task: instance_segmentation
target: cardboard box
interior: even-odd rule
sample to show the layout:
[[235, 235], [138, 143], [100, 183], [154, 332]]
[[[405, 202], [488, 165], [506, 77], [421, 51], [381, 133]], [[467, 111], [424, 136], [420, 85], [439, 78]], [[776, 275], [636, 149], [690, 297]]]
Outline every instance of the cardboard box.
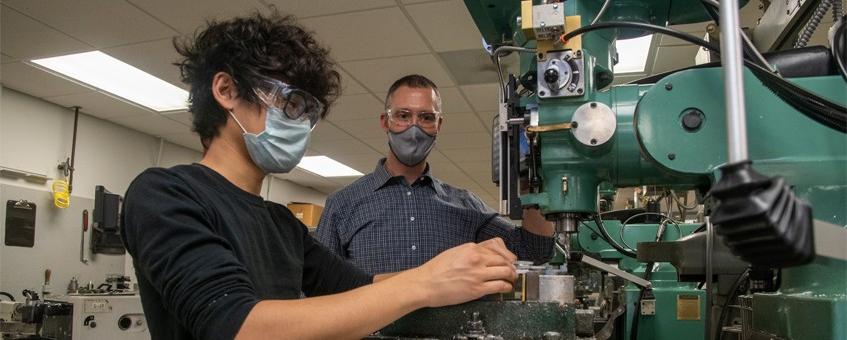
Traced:
[[307, 203], [292, 202], [287, 205], [288, 209], [303, 223], [310, 228], [316, 228], [318, 225], [323, 208], [323, 207], [315, 204]]

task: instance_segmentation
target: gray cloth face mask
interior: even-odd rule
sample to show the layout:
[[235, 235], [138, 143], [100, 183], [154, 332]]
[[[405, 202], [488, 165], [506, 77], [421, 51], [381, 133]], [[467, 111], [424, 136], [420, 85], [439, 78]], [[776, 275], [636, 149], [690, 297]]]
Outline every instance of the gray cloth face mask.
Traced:
[[427, 133], [417, 125], [413, 125], [403, 131], [398, 133], [389, 131], [388, 135], [389, 139], [389, 147], [399, 161], [403, 164], [410, 167], [417, 165], [424, 161], [432, 149], [435, 143], [436, 136]]

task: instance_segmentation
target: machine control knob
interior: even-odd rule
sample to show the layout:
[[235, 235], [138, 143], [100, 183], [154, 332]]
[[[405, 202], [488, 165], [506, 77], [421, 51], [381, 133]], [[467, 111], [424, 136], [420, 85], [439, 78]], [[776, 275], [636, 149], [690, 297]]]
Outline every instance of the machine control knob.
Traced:
[[698, 109], [694, 108], [691, 108], [684, 110], [681, 116], [681, 122], [684, 129], [688, 132], [695, 132], [699, 130], [705, 118], [703, 112]]
[[544, 79], [547, 84], [551, 84], [550, 87], [554, 87], [558, 82], [560, 77], [559, 71], [555, 68], [548, 68], [544, 73]]
[[118, 326], [120, 330], [125, 330], [129, 329], [132, 325], [133, 323], [131, 319], [125, 316], [122, 316], [118, 321]]

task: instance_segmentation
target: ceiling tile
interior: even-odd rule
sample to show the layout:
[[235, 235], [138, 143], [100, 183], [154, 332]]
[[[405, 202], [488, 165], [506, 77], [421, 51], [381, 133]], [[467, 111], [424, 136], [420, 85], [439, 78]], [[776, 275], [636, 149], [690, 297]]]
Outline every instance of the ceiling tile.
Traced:
[[65, 107], [80, 106], [82, 111], [86, 113], [99, 118], [108, 119], [121, 116], [146, 115], [153, 112], [108, 95], [98, 92], [86, 92], [86, 93], [66, 95], [53, 97], [45, 97], [43, 99]]
[[370, 146], [384, 156], [389, 153], [389, 149], [387, 140], [387, 136], [382, 136], [378, 138], [366, 138], [361, 140]]
[[444, 114], [444, 120], [440, 132], [446, 134], [451, 134], [473, 132], [486, 132], [486, 130], [480, 122], [478, 117], [472, 113], [459, 113], [453, 114]]
[[472, 109], [470, 105], [460, 92], [458, 88], [452, 87], [445, 88], [439, 87], [439, 91], [442, 99], [442, 111], [447, 115], [456, 112], [470, 112]]
[[[451, 160], [444, 156], [440, 149], [435, 149], [428, 155], [427, 160], [428, 164], [431, 166], [431, 170], [437, 173], [459, 172], [463, 171], [455, 165]], [[438, 143], [436, 145], [438, 148]]]
[[158, 39], [173, 36], [177, 33], [154, 18], [125, 1], [101, 0], [72, 1], [30, 0], [7, 0], [3, 3], [39, 21], [49, 25], [79, 40], [101, 49], [108, 47]]
[[482, 132], [474, 132], [470, 133], [464, 133], [442, 134], [438, 134], [438, 148], [444, 150], [448, 149], [467, 148], [482, 148], [489, 147], [491, 143], [491, 138], [489, 134]]
[[429, 2], [436, 2], [451, 1], [449, 0], [402, 0], [402, 3], [405, 4], [428, 3]]
[[189, 86], [181, 82], [179, 68], [172, 63], [179, 61], [180, 56], [174, 49], [171, 38], [167, 38], [153, 41], [105, 49], [103, 52], [137, 68], [184, 89], [188, 90]]
[[446, 1], [407, 6], [405, 8], [425, 37], [430, 43], [434, 50], [440, 52], [478, 48], [482, 50], [481, 35], [463, 2], [455, 1]]
[[444, 155], [458, 163], [466, 161], [484, 161], [490, 164], [491, 158], [492, 149], [489, 145], [489, 147], [479, 148], [469, 148], [451, 149], [441, 150]]
[[375, 152], [368, 152], [370, 153], [354, 154], [340, 154], [328, 155], [332, 158], [365, 174], [372, 172], [376, 166], [377, 162], [384, 157], [382, 154]]
[[328, 121], [323, 121], [318, 123], [315, 128], [311, 133], [310, 140], [327, 141], [332, 141], [347, 140], [355, 138], [337, 127], [335, 123]]
[[202, 145], [200, 141], [200, 137], [194, 133], [182, 133], [178, 134], [173, 134], [160, 136], [170, 142], [198, 151], [202, 152], [203, 150]]
[[[496, 66], [491, 60], [490, 56], [481, 48], [477, 49], [443, 52], [439, 54], [450, 73], [459, 85], [464, 85], [479, 84], [497, 82], [499, 78]], [[505, 75], [516, 63], [510, 62], [516, 60], [516, 58], [501, 58], [501, 66]], [[518, 73], [518, 70], [513, 71]]]
[[0, 9], [0, 49], [4, 54], [17, 59], [33, 59], [74, 53], [95, 49], [90, 46], [63, 33], [36, 21], [4, 5]]
[[379, 101], [369, 94], [358, 94], [360, 95], [341, 96], [330, 109], [327, 119], [333, 122], [338, 122], [347, 120], [366, 119], [364, 118], [378, 117], [383, 110], [383, 104]]
[[161, 0], [127, 0], [133, 4], [183, 34], [193, 34], [198, 28], [205, 27], [206, 20], [213, 19], [224, 19], [237, 16], [248, 15], [258, 10], [263, 13], [268, 12], [267, 7], [255, 0], [232, 1], [228, 0], [183, 1]]
[[337, 70], [340, 74], [342, 82], [342, 95], [346, 95], [363, 94], [368, 92], [363, 86], [359, 84], [358, 80], [354, 79], [351, 75], [339, 67]]
[[307, 1], [297, 0], [263, 0], [268, 4], [274, 6], [282, 12], [286, 14], [292, 14], [298, 17], [308, 17], [334, 14], [339, 13], [359, 11], [383, 7], [395, 7], [397, 3], [393, 0], [364, 0], [348, 1], [326, 0], [311, 0]]
[[364, 139], [371, 138], [385, 138], [386, 133], [381, 127], [379, 118], [375, 117], [366, 119], [348, 120], [337, 122], [337, 127], [345, 131], [356, 138]]
[[490, 161], [461, 161], [456, 164], [463, 170], [470, 175], [484, 173], [491, 174], [491, 165], [492, 165]]
[[486, 131], [491, 131], [493, 126], [495, 125], [494, 120], [495, 115], [496, 117], [496, 111], [492, 110], [493, 111], [481, 111], [477, 112], [477, 116], [480, 117], [480, 118], [486, 129]]
[[348, 71], [357, 79], [361, 81], [365, 87], [376, 93], [382, 93], [387, 91], [391, 84], [401, 77], [411, 74], [419, 74], [431, 79], [438, 87], [452, 87], [454, 84], [446, 70], [442, 67], [434, 56], [429, 53], [424, 55], [419, 55], [360, 61], [342, 62], [343, 67]]
[[189, 127], [193, 125], [192, 118], [192, 113], [186, 111], [182, 112], [161, 113], [162, 116], [176, 121]]
[[51, 73], [30, 65], [23, 62], [15, 62], [2, 65], [0, 72], [1, 79], [3, 86], [40, 98], [90, 92], [95, 90], [78, 84], [65, 78], [54, 75]]
[[500, 90], [497, 83], [491, 83], [489, 84], [463, 85], [459, 87], [469, 100], [472, 107], [480, 114], [487, 111], [488, 112], [496, 113], [498, 109], [498, 93]]
[[697, 46], [690, 45], [686, 46], [677, 46], [659, 47], [656, 53], [656, 57], [652, 72], [654, 74], [660, 73], [694, 65], [694, 59], [698, 49]]
[[4, 64], [9, 63], [15, 62], [17, 59], [2, 53], [0, 53], [0, 63]]
[[[408, 55], [428, 52], [426, 45], [403, 13], [396, 7], [383, 9], [312, 18], [301, 20], [304, 25], [315, 32], [320, 41], [331, 47], [331, 52], [335, 60], [343, 61], [373, 58]], [[312, 1], [302, 3], [311, 7], [318, 7]], [[353, 1], [332, 1], [333, 4], [348, 3], [353, 3]], [[353, 74], [357, 79], [361, 79], [357, 75]]]
[[166, 118], [156, 113], [150, 113], [145, 115], [121, 117], [110, 118], [109, 120], [120, 125], [155, 136], [159, 136], [183, 133], [190, 133], [190, 129], [188, 126], [171, 119]]
[[352, 154], [359, 154], [373, 152], [377, 151], [368, 145], [356, 139], [348, 139], [350, 140], [328, 141], [310, 140], [309, 147], [310, 148], [326, 155], [343, 154], [347, 153]]

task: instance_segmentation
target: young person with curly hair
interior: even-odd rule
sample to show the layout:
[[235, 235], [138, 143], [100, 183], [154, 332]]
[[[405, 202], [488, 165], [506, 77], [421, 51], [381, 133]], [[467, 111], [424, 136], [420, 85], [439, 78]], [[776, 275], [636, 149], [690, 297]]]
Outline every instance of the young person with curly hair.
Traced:
[[340, 79], [325, 49], [291, 17], [254, 15], [210, 24], [193, 38], [174, 42], [183, 59], [179, 64], [184, 82], [190, 85], [190, 109], [193, 115], [193, 128], [200, 136], [204, 149], [202, 160], [196, 164], [147, 169], [135, 179], [125, 195], [121, 233], [135, 266], [146, 318], [153, 339], [253, 339], [262, 338], [313, 339], [362, 338], [415, 309], [461, 303], [492, 293], [509, 291], [516, 275], [513, 263], [516, 259], [500, 239], [461, 245], [445, 252], [419, 267], [398, 273], [370, 276], [330, 252], [307, 234], [307, 229], [284, 206], [263, 200], [259, 195], [262, 181], [269, 173], [285, 173], [295, 167], [304, 154], [311, 130], [326, 114], [340, 87]]

